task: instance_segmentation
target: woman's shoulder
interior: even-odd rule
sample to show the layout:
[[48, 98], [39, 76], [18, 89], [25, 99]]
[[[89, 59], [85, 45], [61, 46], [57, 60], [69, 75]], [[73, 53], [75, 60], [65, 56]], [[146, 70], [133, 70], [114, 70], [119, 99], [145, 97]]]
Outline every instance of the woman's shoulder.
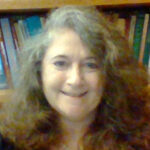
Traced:
[[1, 134], [0, 135], [0, 150], [15, 150], [14, 145], [13, 147], [13, 143], [12, 145], [8, 140], [3, 138]]

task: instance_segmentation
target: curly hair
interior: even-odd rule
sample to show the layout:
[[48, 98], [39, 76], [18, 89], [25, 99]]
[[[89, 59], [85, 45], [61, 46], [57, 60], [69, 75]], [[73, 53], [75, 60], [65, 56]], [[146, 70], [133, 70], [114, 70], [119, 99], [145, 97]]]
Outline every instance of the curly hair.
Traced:
[[41, 62], [48, 47], [52, 42], [55, 36], [57, 36], [62, 28], [69, 28], [76, 32], [92, 53], [100, 60], [100, 64], [103, 68], [104, 74], [106, 80], [101, 103], [100, 104], [95, 119], [89, 127], [87, 133], [81, 138], [80, 148], [88, 150], [141, 150], [148, 150], [150, 146], [150, 96], [148, 86], [149, 76], [147, 72], [147, 68], [143, 66], [139, 66], [133, 55], [133, 51], [126, 40], [118, 31], [113, 24], [106, 20], [102, 13], [98, 11], [93, 7], [69, 6], [64, 6], [53, 11], [48, 17], [44, 28], [41, 33], [29, 40], [22, 51], [21, 58], [20, 76], [19, 83], [12, 101], [5, 103], [0, 111], [0, 132], [4, 137], [8, 138], [10, 142], [15, 143], [16, 149], [28, 150], [32, 149], [37, 150], [46, 150], [56, 145], [60, 145], [63, 143], [62, 134], [59, 125], [57, 112], [50, 107], [43, 93], [41, 77]]

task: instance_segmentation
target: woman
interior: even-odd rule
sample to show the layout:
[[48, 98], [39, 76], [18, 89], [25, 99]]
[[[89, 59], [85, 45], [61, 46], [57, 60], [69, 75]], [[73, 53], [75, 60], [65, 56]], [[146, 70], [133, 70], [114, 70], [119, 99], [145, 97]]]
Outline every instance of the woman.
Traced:
[[94, 150], [148, 150], [150, 147], [150, 121], [149, 112], [150, 114], [149, 102], [150, 96], [148, 92], [148, 75], [145, 67], [139, 67], [127, 42], [109, 22], [105, 20], [104, 16], [93, 8], [70, 6], [65, 6], [54, 11], [48, 18], [45, 27], [42, 32], [38, 35], [26, 46], [23, 54], [21, 70], [21, 76], [18, 88], [14, 100], [3, 106], [0, 113], [0, 132], [3, 138], [9, 145], [13, 145], [15, 150]]

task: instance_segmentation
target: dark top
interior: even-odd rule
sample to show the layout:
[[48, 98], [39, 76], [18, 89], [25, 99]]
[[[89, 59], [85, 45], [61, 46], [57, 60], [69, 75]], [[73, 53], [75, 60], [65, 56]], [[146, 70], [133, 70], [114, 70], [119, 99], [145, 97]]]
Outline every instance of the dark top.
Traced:
[[15, 150], [13, 144], [11, 144], [8, 140], [3, 138], [1, 134], [0, 135], [0, 150]]

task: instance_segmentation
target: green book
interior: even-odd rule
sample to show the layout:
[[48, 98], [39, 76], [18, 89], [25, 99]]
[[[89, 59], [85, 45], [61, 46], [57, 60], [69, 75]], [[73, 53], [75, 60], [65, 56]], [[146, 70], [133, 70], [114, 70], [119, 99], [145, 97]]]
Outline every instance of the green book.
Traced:
[[145, 14], [143, 13], [139, 13], [136, 15], [137, 17], [135, 28], [134, 39], [133, 46], [134, 52], [134, 56], [138, 61], [139, 58], [140, 48], [142, 36], [143, 29], [144, 21]]
[[143, 64], [147, 66], [148, 66], [149, 59], [150, 51], [150, 20], [149, 20], [147, 33], [146, 37], [145, 48], [144, 53]]

